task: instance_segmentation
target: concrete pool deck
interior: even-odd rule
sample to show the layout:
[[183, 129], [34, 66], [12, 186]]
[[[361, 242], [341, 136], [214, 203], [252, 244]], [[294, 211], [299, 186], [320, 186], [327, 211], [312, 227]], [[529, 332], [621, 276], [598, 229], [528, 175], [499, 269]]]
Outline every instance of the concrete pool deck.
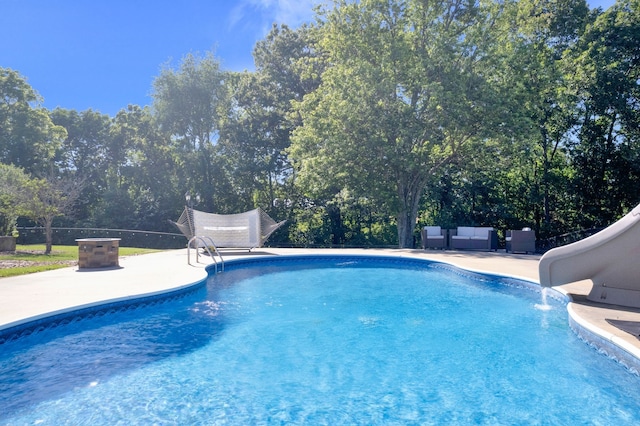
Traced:
[[[191, 266], [187, 262], [187, 249], [179, 249], [135, 256], [121, 256], [118, 268], [80, 269], [76, 266], [10, 278], [0, 278], [0, 331], [55, 314], [63, 313], [108, 302], [118, 301], [156, 294], [189, 286], [206, 278], [206, 263], [196, 263], [194, 252], [191, 251]], [[245, 257], [304, 254], [361, 254], [394, 256], [427, 259], [444, 262], [473, 271], [514, 277], [538, 283], [538, 262], [541, 256], [511, 254], [503, 252], [414, 250], [406, 249], [300, 249], [260, 248], [249, 253], [245, 250], [222, 252], [226, 261], [237, 258]], [[640, 360], [640, 339], [609, 324], [606, 319], [640, 322], [640, 310], [590, 302], [585, 299], [591, 287], [591, 282], [580, 282], [555, 288], [573, 299], [568, 308], [572, 318], [578, 325]], [[200, 256], [200, 262], [207, 262], [209, 258]]]

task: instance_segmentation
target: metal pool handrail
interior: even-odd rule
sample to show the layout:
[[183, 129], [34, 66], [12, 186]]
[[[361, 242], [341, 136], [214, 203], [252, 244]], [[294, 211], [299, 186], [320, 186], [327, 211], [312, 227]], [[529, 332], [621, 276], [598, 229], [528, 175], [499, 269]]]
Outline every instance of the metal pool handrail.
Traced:
[[[188, 264], [191, 265], [190, 258], [190, 253], [191, 247], [193, 242], [202, 243], [202, 245], [207, 252], [214, 263], [216, 273], [220, 272], [224, 272], [224, 260], [220, 252], [215, 244], [211, 238], [207, 236], [193, 236], [189, 241], [187, 248]], [[213, 248], [215, 254], [220, 260], [221, 269], [222, 270], [218, 271], [218, 262], [215, 255], [214, 257], [209, 247]], [[197, 263], [199, 258], [198, 247], [199, 243], [195, 245], [196, 257], [196, 261]]]

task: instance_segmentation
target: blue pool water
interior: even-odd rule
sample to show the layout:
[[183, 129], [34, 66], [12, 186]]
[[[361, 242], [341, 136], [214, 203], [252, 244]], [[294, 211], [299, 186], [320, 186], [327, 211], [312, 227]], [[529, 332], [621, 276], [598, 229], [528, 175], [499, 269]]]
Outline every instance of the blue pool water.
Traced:
[[54, 327], [0, 345], [0, 424], [16, 425], [103, 424], [539, 424], [638, 424], [640, 420], [639, 378], [579, 340], [568, 327], [566, 305], [556, 299], [541, 307], [541, 293], [517, 281], [468, 273], [441, 264], [380, 258], [331, 257], [282, 259], [230, 266], [196, 290], [176, 300], [127, 308]]

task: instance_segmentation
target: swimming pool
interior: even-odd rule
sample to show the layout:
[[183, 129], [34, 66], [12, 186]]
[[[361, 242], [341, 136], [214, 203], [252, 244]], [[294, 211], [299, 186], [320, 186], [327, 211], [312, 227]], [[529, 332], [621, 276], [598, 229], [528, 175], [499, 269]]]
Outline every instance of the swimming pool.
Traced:
[[99, 314], [84, 313], [82, 320], [59, 321], [58, 327], [40, 326], [38, 331], [0, 346], [0, 424], [134, 424], [249, 424], [262, 423], [339, 424], [387, 424], [392, 423], [457, 424], [636, 424], [640, 419], [640, 403], [636, 398], [640, 379], [579, 340], [568, 327], [565, 301], [552, 298], [544, 308], [536, 285], [512, 279], [475, 274], [436, 262], [380, 257], [338, 256], [296, 256], [229, 262], [225, 272], [164, 303], [157, 299], [133, 305], [106, 308]]

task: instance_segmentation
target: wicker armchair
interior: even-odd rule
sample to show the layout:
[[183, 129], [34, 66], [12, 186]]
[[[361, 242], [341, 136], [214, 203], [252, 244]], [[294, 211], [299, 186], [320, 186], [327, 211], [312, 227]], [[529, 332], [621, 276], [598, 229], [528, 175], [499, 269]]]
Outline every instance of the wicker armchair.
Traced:
[[447, 247], [447, 230], [443, 229], [439, 226], [427, 226], [422, 229], [421, 235], [422, 239], [422, 245], [423, 249], [431, 248], [444, 249]]
[[536, 247], [535, 248], [536, 239], [535, 232], [526, 228], [522, 230], [506, 230], [506, 252], [510, 252], [535, 253]]

